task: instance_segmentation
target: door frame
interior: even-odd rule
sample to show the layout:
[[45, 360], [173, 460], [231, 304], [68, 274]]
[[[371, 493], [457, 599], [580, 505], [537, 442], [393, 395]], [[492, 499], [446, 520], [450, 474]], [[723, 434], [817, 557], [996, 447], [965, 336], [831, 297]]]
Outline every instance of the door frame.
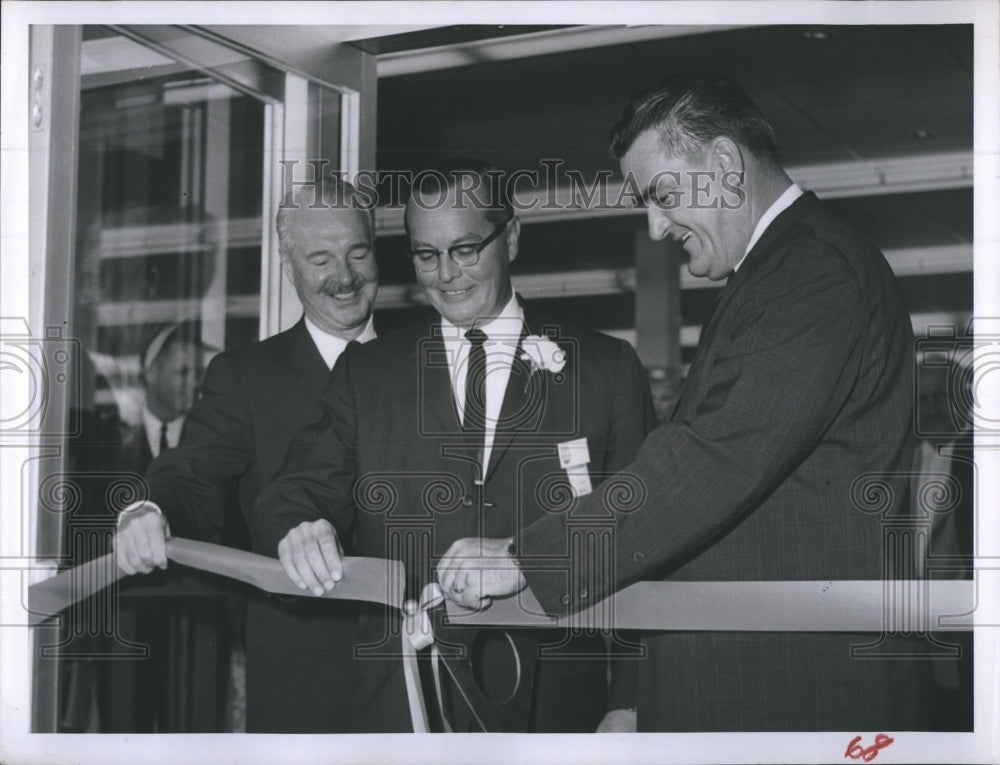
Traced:
[[[25, 208], [27, 259], [4, 257], [2, 286], [5, 316], [15, 316], [26, 333], [49, 340], [72, 338], [72, 315], [75, 290], [73, 267], [76, 245], [76, 215], [82, 25], [30, 25], [25, 59], [5, 59], [5, 65], [26, 66], [30, 75], [20, 81], [29, 83], [27, 125], [13, 125], [28, 137], [24, 177], [29, 181]], [[264, 193], [262, 202], [261, 295], [260, 337], [288, 328], [302, 313], [292, 285], [282, 275], [273, 213], [282, 195], [280, 173], [274, 172], [280, 159], [308, 159], [311, 150], [306, 139], [311, 88], [321, 87], [340, 93], [340, 138], [337, 162], [351, 176], [374, 163], [376, 57], [347, 45], [333, 57], [350, 86], [330, 82], [330, 72], [304, 72], [300, 66], [248, 48], [197, 27], [185, 29], [253, 56], [284, 73], [284, 99], [265, 99]], [[64, 459], [70, 396], [69, 387], [48, 385], [31, 434], [4, 451], [3, 474], [8, 486], [21, 485], [22, 512], [5, 517], [3, 554], [19, 571], [22, 598], [27, 585], [51, 575], [61, 555], [61, 515], [39, 512], [40, 457]], [[55, 662], [37, 662], [41, 640], [52, 641], [51, 629], [31, 629], [15, 649], [9, 639], [3, 653], [4, 669], [22, 667], [3, 674], [11, 681], [7, 688], [15, 697], [32, 701], [4, 721], [13, 729], [49, 733], [58, 730], [59, 673]], [[27, 621], [26, 613], [2, 621], [6, 626]]]

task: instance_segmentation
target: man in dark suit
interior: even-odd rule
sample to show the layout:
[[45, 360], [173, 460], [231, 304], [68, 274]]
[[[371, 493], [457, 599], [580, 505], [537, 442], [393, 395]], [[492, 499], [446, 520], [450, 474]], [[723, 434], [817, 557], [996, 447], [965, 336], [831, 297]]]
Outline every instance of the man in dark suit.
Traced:
[[[209, 365], [202, 387], [202, 396], [188, 416], [180, 446], [158, 457], [147, 472], [150, 501], [125, 511], [115, 540], [119, 564], [128, 574], [167, 566], [163, 542], [169, 534], [198, 539], [210, 538], [222, 525], [226, 494], [235, 488], [247, 519], [253, 550], [273, 555], [273, 547], [261, 547], [262, 536], [250, 513], [260, 488], [271, 479], [283, 463], [288, 445], [298, 429], [320, 418], [319, 395], [325, 387], [334, 362], [350, 341], [364, 342], [374, 337], [370, 315], [378, 286], [371, 212], [347, 203], [357, 194], [349, 184], [325, 183], [320, 206], [314, 205], [313, 188], [303, 187], [278, 209], [277, 226], [283, 266], [303, 305], [305, 316], [292, 328], [266, 340], [220, 354]], [[247, 728], [249, 732], [343, 732], [349, 722], [350, 698], [343, 690], [350, 675], [357, 616], [349, 605], [267, 598], [247, 603]]]
[[[176, 712], [184, 706], [174, 698], [177, 688], [169, 673], [178, 643], [191, 637], [193, 624], [200, 621], [209, 625], [221, 646], [220, 654], [228, 652], [226, 616], [218, 613], [217, 601], [204, 605], [201, 598], [194, 598], [183, 604], [161, 597], [123, 599], [118, 617], [118, 637], [150, 648], [149, 660], [144, 662], [114, 661], [106, 663], [107, 680], [105, 732], [179, 732], [184, 730], [184, 721]], [[168, 325], [155, 334], [140, 355], [140, 380], [143, 391], [143, 403], [138, 424], [121, 424], [121, 444], [114, 461], [115, 470], [143, 475], [155, 457], [178, 446], [186, 417], [195, 402], [211, 349], [202, 343], [198, 323], [186, 322]]]
[[[201, 598], [164, 610], [164, 598], [121, 598], [113, 634], [105, 634], [99, 624], [84, 638], [86, 648], [66, 651], [90, 656], [72, 659], [66, 709], [77, 713], [63, 717], [66, 729], [80, 729], [85, 726], [104, 732], [176, 732], [184, 730], [184, 722], [176, 712], [182, 707], [166, 674], [172, 653], [171, 646], [197, 622], [224, 635], [226, 626], [215, 610], [199, 609]], [[70, 444], [70, 460], [93, 517], [107, 512], [114, 521], [114, 511], [108, 504], [113, 484], [124, 486], [144, 474], [155, 455], [177, 445], [186, 415], [193, 405], [211, 349], [202, 343], [198, 324], [187, 322], [163, 326], [145, 345], [140, 355], [141, 404], [137, 416], [124, 420], [106, 378], [91, 370], [100, 403], [85, 420], [87, 427]], [[91, 555], [111, 550], [109, 536], [99, 545], [78, 545]], [[149, 660], [136, 662], [132, 647], [148, 646]], [[225, 640], [216, 640], [222, 650], [230, 648]], [[100, 614], [103, 610], [91, 604], [93, 613]], [[88, 700], [95, 695], [97, 702], [92, 708]], [[91, 719], [81, 724], [84, 715]]]
[[[468, 606], [529, 586], [548, 613], [575, 612], [636, 579], [705, 580], [823, 580], [891, 578], [892, 555], [904, 563], [913, 550], [886, 550], [886, 525], [904, 521], [909, 511], [907, 477], [913, 451], [913, 339], [910, 320], [892, 272], [877, 248], [793, 184], [777, 161], [773, 131], [746, 93], [724, 77], [698, 73], [679, 75], [629, 101], [611, 144], [626, 180], [641, 192], [653, 240], [672, 239], [686, 251], [692, 275], [728, 281], [704, 330], [678, 404], [669, 421], [652, 433], [627, 471], [641, 480], [646, 492], [642, 506], [616, 518], [616, 553], [605, 560], [576, 558], [562, 579], [536, 568], [541, 560], [567, 561], [567, 518], [549, 514], [523, 531], [516, 551], [521, 570], [513, 567], [502, 540], [460, 540], [441, 563], [443, 592]], [[879, 635], [827, 633], [662, 633], [647, 637], [648, 659], [638, 675], [638, 729], [646, 731], [919, 729], [928, 703], [926, 661], [905, 656], [915, 645], [897, 645], [893, 636], [853, 658], [851, 649], [879, 641]], [[591, 514], [612, 509], [596, 494], [581, 500], [580, 512]]]
[[[270, 525], [270, 544], [297, 585], [319, 592], [334, 587], [342, 572], [338, 538], [360, 555], [400, 559], [406, 565], [410, 598], [434, 580], [432, 561], [456, 539], [472, 535], [515, 537], [525, 525], [591, 492], [610, 473], [627, 465], [655, 420], [644, 372], [631, 346], [619, 340], [549, 321], [519, 301], [511, 286], [510, 267], [518, 253], [519, 224], [503, 188], [486, 164], [456, 160], [426, 173], [407, 204], [406, 223], [418, 283], [440, 316], [348, 351], [337, 364], [322, 400], [327, 415], [318, 426], [305, 430], [296, 441], [283, 473], [260, 494], [254, 526]], [[519, 631], [507, 633], [452, 630], [436, 637], [464, 644], [477, 689], [490, 699], [518, 697], [495, 710], [495, 723], [478, 720], [445, 677], [445, 715], [451, 730], [594, 731], [607, 709], [607, 652], [603, 637]], [[360, 641], [371, 646], [388, 637], [380, 654], [359, 660], [355, 731], [406, 731], [411, 730], [393, 613], [378, 611], [362, 620]], [[521, 681], [515, 682], [517, 660], [506, 645], [521, 646]], [[476, 201], [460, 195], [474, 186]]]
[[119, 467], [132, 469], [141, 475], [156, 456], [178, 445], [186, 416], [195, 403], [209, 350], [196, 335], [198, 328], [194, 323], [171, 324], [162, 329], [153, 337], [140, 355], [140, 378], [143, 388], [143, 404], [140, 423], [126, 430], [122, 440], [124, 451]]

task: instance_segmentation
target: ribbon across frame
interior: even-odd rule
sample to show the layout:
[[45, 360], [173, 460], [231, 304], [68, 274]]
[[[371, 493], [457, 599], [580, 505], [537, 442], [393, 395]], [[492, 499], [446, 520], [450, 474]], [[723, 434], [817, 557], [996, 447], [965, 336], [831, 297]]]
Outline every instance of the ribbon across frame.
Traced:
[[[975, 580], [841, 580], [829, 581], [638, 582], [580, 612], [558, 618], [546, 615], [530, 590], [495, 601], [486, 609], [473, 612], [447, 600], [447, 617], [450, 625], [476, 627], [505, 627], [720, 631], [837, 632], [891, 632], [908, 635], [973, 629], [977, 599]], [[308, 597], [369, 601], [402, 610], [406, 573], [400, 561], [359, 557], [343, 558], [343, 578], [332, 590], [317, 596], [294, 585], [277, 559], [214, 544], [172, 537], [165, 546], [169, 561], [242, 581], [270, 593]], [[124, 576], [111, 553], [60, 573], [28, 588], [29, 625], [40, 625], [74, 603], [100, 591]], [[416, 665], [416, 649], [403, 638], [404, 673], [415, 732], [427, 732], [427, 718]]]

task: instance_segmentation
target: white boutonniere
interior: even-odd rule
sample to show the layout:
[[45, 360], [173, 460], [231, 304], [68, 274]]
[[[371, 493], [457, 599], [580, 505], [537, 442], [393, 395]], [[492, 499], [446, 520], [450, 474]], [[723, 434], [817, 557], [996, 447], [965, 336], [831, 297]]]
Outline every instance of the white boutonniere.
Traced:
[[527, 335], [522, 342], [522, 352], [520, 358], [530, 362], [533, 373], [538, 370], [542, 370], [554, 373], [560, 372], [566, 364], [566, 352], [550, 339], [546, 337], [534, 335]]

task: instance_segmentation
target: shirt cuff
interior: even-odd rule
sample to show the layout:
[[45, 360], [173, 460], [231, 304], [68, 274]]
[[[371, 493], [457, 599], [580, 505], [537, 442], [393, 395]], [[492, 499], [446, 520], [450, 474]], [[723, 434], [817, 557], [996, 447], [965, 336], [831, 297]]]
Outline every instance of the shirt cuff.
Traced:
[[117, 527], [120, 527], [123, 519], [129, 514], [142, 510], [150, 509], [154, 511], [158, 514], [163, 515], [161, 508], [154, 502], [146, 500], [142, 500], [133, 503], [127, 506], [118, 514], [117, 523]]

